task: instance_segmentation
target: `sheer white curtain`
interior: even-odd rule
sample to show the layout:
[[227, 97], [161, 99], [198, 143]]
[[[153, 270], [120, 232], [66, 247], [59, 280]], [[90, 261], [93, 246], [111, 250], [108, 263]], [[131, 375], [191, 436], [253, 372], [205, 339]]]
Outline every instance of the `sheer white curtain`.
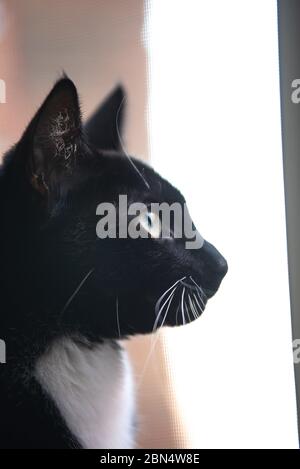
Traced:
[[179, 416], [184, 422], [189, 446], [204, 448], [297, 448], [298, 444], [288, 282], [281, 142], [276, 3], [272, 0], [208, 0], [153, 0], [148, 2], [146, 34], [149, 57], [149, 78], [150, 94], [149, 113], [151, 153], [153, 165], [179, 187], [187, 197], [192, 215], [202, 235], [215, 244], [228, 260], [229, 271], [219, 293], [210, 303], [203, 317], [191, 326], [165, 332], [165, 343]]

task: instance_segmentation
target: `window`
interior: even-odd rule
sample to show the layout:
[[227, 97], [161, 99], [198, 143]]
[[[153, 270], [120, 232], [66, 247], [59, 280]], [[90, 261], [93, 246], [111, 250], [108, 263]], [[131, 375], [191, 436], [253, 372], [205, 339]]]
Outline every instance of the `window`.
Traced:
[[202, 235], [216, 244], [228, 259], [229, 272], [218, 295], [211, 301], [202, 319], [184, 328], [168, 331], [163, 335], [179, 418], [184, 422], [189, 446], [204, 448], [267, 448], [298, 447], [287, 262], [280, 115], [277, 20], [276, 1], [244, 1], [154, 0], [149, 3], [149, 14], [147, 26], [150, 63], [150, 117], [152, 164], [180, 188], [187, 197], [192, 215]]

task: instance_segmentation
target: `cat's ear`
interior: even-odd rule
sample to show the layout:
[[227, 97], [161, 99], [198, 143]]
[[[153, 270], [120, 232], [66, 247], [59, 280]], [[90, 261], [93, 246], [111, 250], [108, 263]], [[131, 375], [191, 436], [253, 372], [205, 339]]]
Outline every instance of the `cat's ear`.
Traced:
[[125, 94], [123, 87], [119, 85], [112, 92], [100, 106], [87, 122], [84, 127], [85, 132], [90, 142], [99, 149], [104, 150], [114, 150], [121, 151], [121, 145], [120, 138], [122, 134], [124, 120]]
[[58, 81], [40, 108], [30, 125], [27, 131], [30, 141], [30, 156], [29, 167], [30, 181], [34, 188], [41, 193], [50, 192], [52, 188], [58, 185], [66, 174], [71, 175], [76, 163], [81, 150], [82, 134], [81, 116], [78, 97], [76, 88], [72, 81], [66, 77]]

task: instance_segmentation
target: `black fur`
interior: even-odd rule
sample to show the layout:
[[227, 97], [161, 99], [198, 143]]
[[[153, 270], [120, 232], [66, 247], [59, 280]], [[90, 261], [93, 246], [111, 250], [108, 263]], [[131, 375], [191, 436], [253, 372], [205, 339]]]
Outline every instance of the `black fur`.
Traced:
[[85, 126], [85, 131], [93, 145], [102, 149], [121, 151], [121, 148], [119, 136], [122, 132], [124, 124], [124, 112], [126, 101], [126, 96], [122, 86], [118, 86], [101, 105], [91, 117]]
[[[5, 156], [0, 175], [0, 211], [1, 219], [0, 242], [0, 290], [1, 296], [0, 337], [6, 341], [7, 363], [0, 366], [0, 448], [70, 448], [79, 446], [65, 426], [53, 402], [49, 400], [33, 377], [32, 372], [36, 360], [54, 338], [63, 335], [85, 335], [91, 342], [118, 338], [120, 329], [122, 337], [140, 333], [151, 333], [155, 319], [155, 304], [164, 291], [182, 276], [193, 276], [209, 297], [214, 294], [227, 270], [227, 263], [214, 247], [207, 243], [199, 251], [184, 249], [184, 239], [98, 239], [96, 235], [96, 206], [102, 202], [116, 202], [120, 194], [127, 194], [129, 202], [185, 202], [182, 195], [144, 163], [134, 160], [135, 165], [150, 185], [148, 189], [119, 147], [116, 118], [124, 97], [121, 87], [117, 89], [83, 129], [76, 88], [68, 78], [63, 78], [55, 86], [15, 147]], [[172, 326], [179, 322], [175, 308], [171, 307], [165, 324]], [[71, 303], [65, 308], [67, 302], [83, 279], [93, 268], [92, 273]], [[116, 319], [116, 301], [118, 297], [119, 328]]]

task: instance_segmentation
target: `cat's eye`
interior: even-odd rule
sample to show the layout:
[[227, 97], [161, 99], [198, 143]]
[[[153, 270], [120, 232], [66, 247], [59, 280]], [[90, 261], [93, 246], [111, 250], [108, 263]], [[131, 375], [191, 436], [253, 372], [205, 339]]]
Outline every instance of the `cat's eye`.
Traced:
[[152, 238], [159, 238], [161, 234], [161, 224], [160, 219], [158, 215], [152, 212], [146, 212], [142, 213], [140, 217], [140, 223], [141, 227], [149, 233]]

